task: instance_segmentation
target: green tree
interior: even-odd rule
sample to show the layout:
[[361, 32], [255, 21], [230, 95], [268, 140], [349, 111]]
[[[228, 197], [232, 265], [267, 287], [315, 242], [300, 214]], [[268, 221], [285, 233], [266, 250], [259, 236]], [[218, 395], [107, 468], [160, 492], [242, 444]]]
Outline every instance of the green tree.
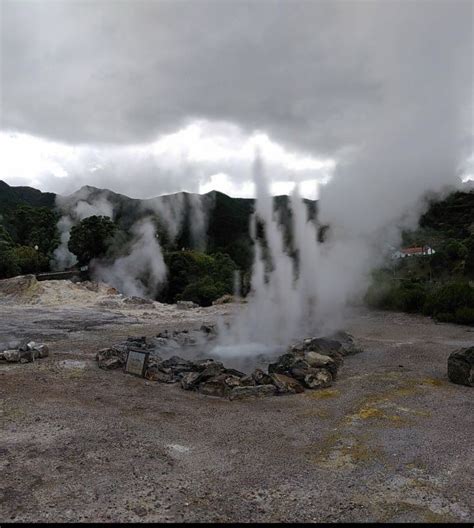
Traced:
[[78, 259], [80, 265], [88, 264], [93, 258], [99, 258], [105, 256], [114, 236], [116, 229], [116, 224], [110, 218], [103, 216], [92, 216], [83, 220], [71, 229], [71, 235], [68, 244], [69, 249]]
[[20, 205], [8, 215], [14, 242], [19, 245], [33, 247], [38, 246], [39, 250], [43, 255], [50, 256], [59, 244], [59, 234], [57, 228], [57, 224], [59, 216], [56, 212], [46, 207], [33, 207], [25, 205]]
[[30, 246], [17, 246], [12, 249], [12, 252], [20, 269], [20, 273], [25, 274], [37, 273], [41, 271], [47, 271], [49, 267], [49, 260], [47, 256]]
[[0, 279], [11, 277], [20, 274], [20, 269], [16, 257], [13, 252], [13, 243], [11, 238], [4, 226], [0, 224]]

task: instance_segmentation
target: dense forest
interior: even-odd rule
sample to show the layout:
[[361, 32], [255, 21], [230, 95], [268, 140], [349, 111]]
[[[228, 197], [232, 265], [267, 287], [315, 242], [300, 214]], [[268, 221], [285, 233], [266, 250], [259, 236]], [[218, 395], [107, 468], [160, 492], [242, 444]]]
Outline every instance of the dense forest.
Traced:
[[[94, 215], [76, 222], [72, 229], [68, 247], [77, 257], [80, 264], [87, 264], [92, 258], [113, 259], [126, 249], [132, 238], [131, 227], [141, 218], [150, 217], [155, 225], [168, 269], [168, 281], [158, 298], [163, 301], [192, 300], [202, 305], [208, 305], [217, 298], [233, 291], [236, 270], [240, 272], [240, 286], [244, 294], [248, 291], [253, 257], [253, 245], [249, 232], [250, 217], [254, 208], [254, 200], [233, 198], [214, 191], [202, 197], [206, 216], [204, 245], [197, 245], [193, 237], [192, 205], [197, 195], [182, 193], [146, 200], [137, 200], [109, 191], [87, 187], [59, 201], [63, 209], [56, 207], [56, 195], [27, 187], [12, 187], [0, 181], [0, 278], [50, 270], [54, 251], [60, 243], [59, 221], [68, 203], [77, 203], [78, 197], [90, 203], [105, 198], [114, 210], [113, 220], [104, 216]], [[402, 247], [429, 246], [435, 250], [435, 254], [388, 260], [385, 266], [372, 272], [373, 279], [365, 300], [370, 306], [384, 309], [423, 313], [444, 321], [474, 324], [474, 191], [467, 189], [453, 193], [441, 201], [431, 201], [416, 230], [403, 233]], [[288, 206], [288, 196], [275, 197], [274, 204], [285, 232], [286, 241], [291, 254], [291, 211]], [[182, 217], [177, 232], [172, 235], [161, 210], [176, 202], [180, 203]], [[309, 216], [314, 220], [317, 216], [317, 203], [306, 200]]]

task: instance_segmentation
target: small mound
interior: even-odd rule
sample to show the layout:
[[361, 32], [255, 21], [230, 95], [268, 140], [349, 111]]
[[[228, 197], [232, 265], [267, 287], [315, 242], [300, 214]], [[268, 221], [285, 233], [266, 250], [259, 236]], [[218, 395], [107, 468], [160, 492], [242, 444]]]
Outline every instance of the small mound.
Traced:
[[34, 275], [26, 275], [3, 280], [0, 281], [0, 302], [23, 304], [45, 305], [49, 306], [60, 305], [86, 305], [97, 304], [106, 299], [121, 297], [116, 289], [106, 284], [88, 281], [75, 283], [68, 280], [47, 280], [39, 282]]
[[35, 275], [25, 275], [6, 279], [0, 280], [0, 301], [12, 301], [20, 303], [26, 303], [30, 302], [43, 292], [43, 288], [37, 280]]

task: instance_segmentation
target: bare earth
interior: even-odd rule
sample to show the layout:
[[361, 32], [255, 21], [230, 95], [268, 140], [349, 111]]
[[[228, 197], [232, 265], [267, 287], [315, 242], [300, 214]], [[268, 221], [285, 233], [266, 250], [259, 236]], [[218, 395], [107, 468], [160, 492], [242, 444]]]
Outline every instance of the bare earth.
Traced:
[[3, 343], [26, 337], [49, 344], [51, 356], [29, 364], [0, 364], [0, 521], [274, 521], [425, 521], [474, 521], [473, 389], [449, 383], [446, 374], [446, 359], [453, 349], [474, 344], [473, 328], [436, 323], [426, 318], [393, 313], [359, 312], [346, 326], [366, 351], [346, 359], [333, 388], [294, 395], [233, 402], [182, 390], [179, 386], [149, 382], [117, 371], [101, 371], [93, 361], [97, 350], [132, 335], [154, 335], [164, 329], [190, 328], [213, 322], [218, 314], [231, 315], [232, 305], [185, 311], [157, 304], [137, 308], [97, 302], [97, 294], [77, 301], [75, 296], [53, 295], [53, 286], [45, 293], [26, 299], [4, 299], [0, 304], [0, 336]]

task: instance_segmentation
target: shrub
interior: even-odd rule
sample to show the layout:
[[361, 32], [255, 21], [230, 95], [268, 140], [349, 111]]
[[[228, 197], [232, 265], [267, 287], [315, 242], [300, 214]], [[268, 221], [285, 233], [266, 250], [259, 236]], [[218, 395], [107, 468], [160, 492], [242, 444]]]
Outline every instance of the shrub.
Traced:
[[192, 301], [202, 306], [210, 306], [214, 300], [229, 292], [225, 284], [218, 282], [214, 282], [210, 276], [207, 276], [199, 280], [188, 285], [183, 292], [183, 293], [177, 296], [177, 300], [181, 300]]
[[437, 288], [430, 293], [427, 298], [423, 308], [423, 313], [429, 315], [433, 315], [439, 318], [439, 314], [454, 314], [458, 309], [466, 307], [470, 308], [474, 308], [474, 290], [467, 281], [458, 281], [445, 284]]
[[448, 257], [452, 260], [464, 259], [467, 255], [468, 251], [465, 245], [455, 240], [450, 240], [445, 248], [446, 253]]
[[191, 250], [174, 252], [165, 254], [165, 259], [168, 269], [168, 282], [162, 300], [173, 302], [180, 300], [189, 300], [204, 306], [210, 305], [212, 301], [227, 293], [233, 293], [234, 272], [237, 268], [232, 259], [227, 254], [219, 253], [208, 255], [201, 252]]
[[426, 297], [426, 289], [424, 285], [420, 283], [406, 281], [400, 284], [395, 284], [383, 283], [370, 286], [365, 299], [369, 306], [381, 309], [405, 311], [408, 312], [416, 312], [420, 311], [425, 303]]
[[442, 322], [453, 323], [455, 322], [455, 318], [454, 314], [450, 313], [443, 313], [436, 314], [435, 319], [438, 321]]
[[426, 299], [426, 293], [425, 289], [422, 284], [408, 284], [398, 289], [399, 291], [397, 297], [398, 308], [403, 311], [410, 312], [417, 312], [421, 311]]
[[470, 325], [474, 325], [474, 307], [463, 307], [456, 310], [454, 318], [456, 323], [461, 324]]

